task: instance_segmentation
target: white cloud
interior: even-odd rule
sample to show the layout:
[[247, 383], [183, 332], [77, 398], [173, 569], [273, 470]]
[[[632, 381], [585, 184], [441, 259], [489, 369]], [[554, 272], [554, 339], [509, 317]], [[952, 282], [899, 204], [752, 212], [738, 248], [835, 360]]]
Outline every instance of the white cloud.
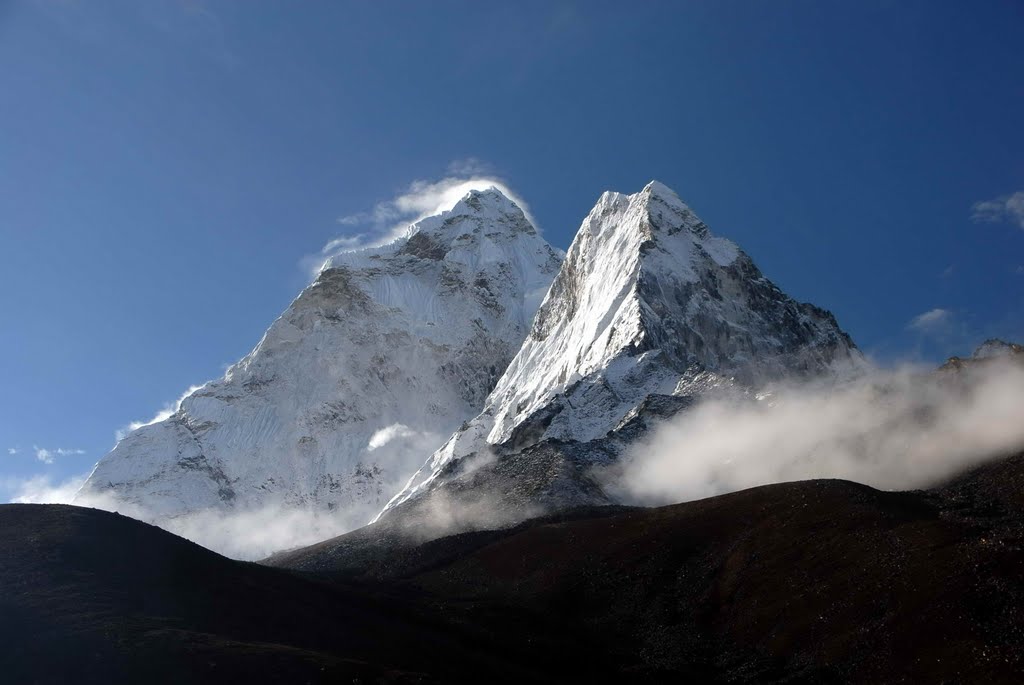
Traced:
[[377, 431], [370, 437], [367, 448], [371, 452], [384, 446], [396, 439], [401, 438], [408, 438], [416, 436], [417, 432], [404, 425], [399, 423], [395, 423]]
[[450, 209], [470, 191], [495, 187], [515, 202], [531, 222], [536, 226], [527, 204], [511, 190], [505, 182], [490, 172], [489, 166], [476, 159], [471, 158], [454, 162], [449, 167], [447, 176], [437, 181], [415, 180], [403, 191], [391, 199], [379, 203], [371, 210], [340, 217], [337, 221], [343, 226], [362, 227], [359, 232], [339, 236], [327, 242], [318, 255], [308, 256], [301, 261], [314, 277], [331, 258], [345, 252], [387, 244], [405, 235], [411, 225], [424, 218]]
[[[293, 505], [270, 502], [255, 509], [228, 511], [209, 509], [157, 521], [156, 525], [231, 558], [253, 560], [263, 558], [277, 551], [313, 544], [366, 525], [378, 511], [378, 506], [369, 506], [329, 510], [297, 508]], [[474, 523], [489, 522], [496, 526], [507, 525], [503, 512], [496, 512], [486, 492], [474, 501], [447, 502], [444, 497], [433, 498], [426, 516], [417, 518], [414, 532], [428, 537], [452, 530], [460, 530]], [[119, 511], [123, 514], [146, 520], [146, 512], [109, 497], [89, 495], [75, 504]], [[419, 433], [403, 427], [392, 432], [416, 441], [429, 440], [432, 445], [443, 437], [435, 434]], [[395, 449], [408, 449], [412, 446], [403, 440], [396, 438], [378, 448], [375, 461], [380, 453]], [[481, 450], [465, 468], [473, 470], [493, 458], [489, 450]], [[396, 490], [406, 483], [404, 478], [386, 483], [385, 489]], [[418, 449], [414, 452], [421, 457], [422, 451]]]
[[[999, 360], [954, 375], [919, 372], [913, 369], [874, 373], [845, 387], [795, 386], [778, 389], [761, 401], [708, 400], [656, 429], [650, 439], [631, 447], [620, 464], [598, 474], [607, 488], [628, 502], [651, 505], [691, 500], [764, 484], [810, 478], [843, 478], [886, 489], [921, 488], [970, 466], [1024, 447], [1024, 424], [1020, 420], [1020, 408], [1024, 403], [1024, 368]], [[256, 559], [279, 550], [313, 543], [363, 525], [375, 513], [369, 509], [333, 511], [298, 509], [280, 504], [271, 504], [251, 511], [200, 511], [158, 523], [168, 530], [233, 558]], [[484, 522], [505, 525], [484, 492], [478, 502], [447, 502], [442, 495], [431, 502], [429, 516], [415, 524], [429, 532], [464, 528]], [[44, 477], [17, 484], [17, 501], [69, 501], [85, 477], [54, 485]], [[377, 446], [374, 458], [421, 440], [402, 424], [393, 424], [370, 438]], [[123, 503], [88, 496], [74, 503], [112, 510], [146, 520], [144, 513]], [[493, 457], [482, 453], [482, 463]]]
[[908, 329], [925, 333], [938, 331], [947, 328], [952, 321], [952, 313], [948, 310], [940, 308], [935, 308], [914, 317], [907, 325]]
[[366, 523], [368, 517], [351, 518], [327, 511], [316, 511], [286, 507], [266, 506], [256, 510], [227, 513], [220, 511], [199, 511], [159, 523], [167, 530], [231, 558], [250, 560], [260, 559], [280, 550], [308, 545], [342, 534]]
[[604, 473], [611, 486], [620, 488], [628, 500], [649, 505], [692, 500], [765, 484], [813, 478], [842, 478], [884, 489], [908, 489], [926, 487], [982, 462], [1024, 448], [1024, 428], [1019, 407], [1024, 406], [1024, 368], [1011, 362], [995, 362], [951, 376], [945, 373], [902, 371], [875, 374], [836, 391], [807, 386], [784, 389], [762, 402], [707, 401], [659, 428], [650, 440], [632, 447], [621, 470]]
[[971, 220], [975, 222], [1000, 223], [1010, 223], [1024, 229], [1024, 191], [1018, 191], [1008, 195], [1006, 195], [990, 200], [976, 202], [972, 207]]
[[203, 387], [202, 385], [192, 385], [173, 403], [169, 402], [165, 403], [164, 407], [148, 420], [144, 421], [134, 421], [120, 428], [115, 431], [115, 437], [118, 442], [125, 438], [128, 434], [142, 427], [163, 421], [169, 418], [180, 409], [183, 401], [199, 389]]
[[345, 533], [366, 524], [375, 510], [370, 507], [353, 510], [335, 510], [298, 508], [278, 502], [267, 503], [256, 509], [226, 511], [215, 509], [199, 510], [171, 518], [154, 517], [147, 509], [119, 500], [109, 492], [88, 492], [75, 497], [88, 475], [83, 474], [56, 486], [43, 476], [21, 481], [0, 482], [0, 487], [14, 492], [16, 498], [11, 501], [66, 503], [112, 511], [151, 523], [202, 546], [232, 558], [251, 560], [263, 558], [277, 551], [308, 545]]
[[[50, 449], [41, 447], [34, 445], [33, 448], [36, 458], [40, 461], [46, 464], [53, 464], [56, 456], [61, 456], [84, 455], [86, 451], [79, 449], [57, 448]], [[16, 453], [11, 451], [9, 450], [10, 455]]]
[[15, 455], [18, 453], [18, 449], [12, 447], [7, 449], [9, 455]]
[[18, 479], [8, 478], [0, 481], [0, 486], [8, 495], [7, 500], [14, 503], [71, 503], [75, 495], [85, 481], [87, 474], [82, 474], [68, 479], [59, 483], [54, 483], [49, 476], [43, 475], [34, 476], [26, 479]]
[[395, 423], [375, 431], [370, 437], [367, 444], [367, 453], [373, 453], [372, 457], [373, 463], [396, 479], [397, 486], [394, 491], [399, 490], [410, 473], [410, 468], [415, 469], [418, 464], [422, 463], [423, 454], [429, 454], [442, 445], [446, 436], [429, 431], [420, 431], [400, 423]]

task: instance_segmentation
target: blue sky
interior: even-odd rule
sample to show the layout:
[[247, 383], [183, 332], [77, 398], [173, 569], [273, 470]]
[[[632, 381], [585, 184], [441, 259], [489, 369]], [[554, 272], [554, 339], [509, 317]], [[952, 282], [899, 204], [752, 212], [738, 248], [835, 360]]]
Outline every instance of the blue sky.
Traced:
[[217, 376], [245, 353], [308, 280], [308, 259], [330, 239], [373, 229], [340, 221], [406, 192], [411, 183], [478, 173], [501, 178], [525, 200], [550, 242], [564, 248], [601, 190], [634, 192], [654, 177], [674, 188], [716, 232], [736, 240], [774, 281], [794, 296], [830, 308], [864, 350], [883, 362], [939, 360], [991, 336], [1024, 339], [1024, 5], [1018, 2], [792, 2], [498, 3], [54, 1], [0, 3], [0, 501], [25, 486], [55, 485], [88, 470], [129, 422], [148, 419], [192, 385]]

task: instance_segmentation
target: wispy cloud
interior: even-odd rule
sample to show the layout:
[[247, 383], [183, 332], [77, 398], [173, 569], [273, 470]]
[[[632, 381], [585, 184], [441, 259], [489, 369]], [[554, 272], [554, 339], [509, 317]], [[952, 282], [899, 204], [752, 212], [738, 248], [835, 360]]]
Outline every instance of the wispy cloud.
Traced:
[[371, 436], [368, 442], [367, 450], [371, 452], [380, 448], [397, 439], [404, 439], [416, 436], [417, 432], [405, 425], [400, 423], [395, 423], [377, 431]]
[[998, 197], [994, 199], [976, 202], [972, 207], [971, 220], [977, 223], [1010, 223], [1024, 229], [1024, 191], [1018, 191], [1011, 194]]
[[526, 203], [511, 190], [506, 182], [493, 173], [489, 165], [475, 158], [453, 161], [448, 167], [446, 176], [438, 180], [415, 180], [393, 198], [378, 203], [369, 210], [343, 216], [336, 219], [339, 225], [355, 229], [328, 241], [317, 255], [308, 256], [302, 260], [303, 265], [315, 276], [332, 257], [350, 251], [387, 244], [405, 235], [411, 225], [424, 218], [450, 209], [470, 191], [496, 187], [516, 203], [536, 227]]
[[955, 268], [954, 265], [949, 265], [941, 272], [940, 277], [944, 279], [950, 278], [955, 272]]
[[179, 410], [183, 401], [195, 392], [203, 387], [202, 385], [192, 385], [176, 401], [165, 403], [161, 410], [149, 419], [144, 421], [133, 421], [115, 431], [115, 437], [118, 442], [125, 438], [128, 434], [140, 428], [160, 422], [169, 418]]
[[953, 319], [952, 312], [946, 309], [940, 308], [935, 308], [913, 317], [907, 325], [907, 329], [923, 333], [931, 333], [943, 331], [948, 329], [952, 323]]
[[10, 455], [14, 455], [18, 454], [18, 449], [13, 447], [11, 447], [7, 449], [8, 454]]
[[55, 448], [50, 449], [40, 447], [34, 444], [33, 450], [37, 459], [46, 464], [53, 464], [56, 457], [78, 455], [82, 455], [86, 453], [83, 449]]
[[448, 176], [465, 178], [488, 177], [492, 177], [497, 175], [493, 165], [474, 157], [469, 157], [452, 161], [448, 166], [446, 174]]
[[[344, 236], [333, 239], [327, 243], [323, 249], [323, 253], [332, 253], [356, 249], [367, 242], [367, 235], [362, 233], [351, 236]], [[352, 224], [358, 223], [358, 220], [353, 217], [344, 217], [338, 221], [343, 224], [347, 223]]]

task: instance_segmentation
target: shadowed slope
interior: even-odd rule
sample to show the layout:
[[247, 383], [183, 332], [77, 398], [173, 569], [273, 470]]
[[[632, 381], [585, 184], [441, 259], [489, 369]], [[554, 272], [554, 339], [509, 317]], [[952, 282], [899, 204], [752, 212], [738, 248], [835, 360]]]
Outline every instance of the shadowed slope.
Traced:
[[[931, 491], [895, 493], [837, 480], [777, 484], [659, 509], [596, 508], [530, 521], [508, 530], [473, 532], [414, 545], [409, 537], [370, 544], [375, 526], [327, 543], [277, 556], [268, 563], [315, 571], [320, 579], [226, 559], [150, 526], [105, 512], [60, 506], [14, 505], [0, 507], [1, 667], [12, 682], [350, 682], [515, 682], [677, 682], [688, 677], [704, 682], [1020, 682], [1024, 649], [1024, 454], [983, 467]], [[361, 535], [361, 546], [338, 544]]]
[[481, 642], [477, 636], [452, 626], [441, 611], [409, 595], [408, 590], [366, 586], [328, 585], [255, 564], [229, 560], [160, 529], [129, 518], [97, 510], [60, 505], [0, 505], [0, 672], [5, 682], [410, 682], [465, 680], [482, 671], [502, 681], [546, 679], [532, 668], [529, 655], [512, 654], [513, 661], [528, 665], [521, 668], [500, 656], [506, 649]]
[[390, 530], [387, 548], [373, 552], [374, 526], [310, 548], [276, 556], [269, 563], [309, 570], [329, 576], [400, 579], [435, 596], [457, 595], [467, 601], [511, 604], [568, 618], [606, 650], [621, 673], [650, 678], [687, 673], [714, 680], [782, 680], [892, 682], [992, 679], [1002, 683], [1023, 674], [1024, 614], [1024, 455], [974, 470], [946, 486], [929, 491], [903, 493], [883, 492], [845, 481], [809, 481], [766, 486], [709, 499], [650, 510], [582, 511], [531, 521], [507, 531], [468, 533], [414, 546]]

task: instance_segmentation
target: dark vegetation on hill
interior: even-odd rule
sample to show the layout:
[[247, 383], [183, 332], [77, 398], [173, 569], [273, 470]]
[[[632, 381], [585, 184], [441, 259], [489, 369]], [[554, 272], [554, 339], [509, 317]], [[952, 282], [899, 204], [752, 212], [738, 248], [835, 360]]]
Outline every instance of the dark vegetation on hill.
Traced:
[[0, 673], [5, 682], [679, 682], [689, 677], [698, 682], [1021, 682], [1024, 671], [1024, 454], [976, 469], [944, 486], [926, 491], [891, 493], [844, 481], [807, 481], [762, 487], [695, 502], [654, 509], [600, 508], [529, 521], [510, 530], [468, 533], [370, 555], [371, 544], [359, 544], [360, 555], [346, 558], [336, 544], [326, 560], [317, 546], [276, 557], [271, 563], [317, 569], [316, 574], [229, 560], [151, 526], [109, 512], [56, 505], [0, 505]]

